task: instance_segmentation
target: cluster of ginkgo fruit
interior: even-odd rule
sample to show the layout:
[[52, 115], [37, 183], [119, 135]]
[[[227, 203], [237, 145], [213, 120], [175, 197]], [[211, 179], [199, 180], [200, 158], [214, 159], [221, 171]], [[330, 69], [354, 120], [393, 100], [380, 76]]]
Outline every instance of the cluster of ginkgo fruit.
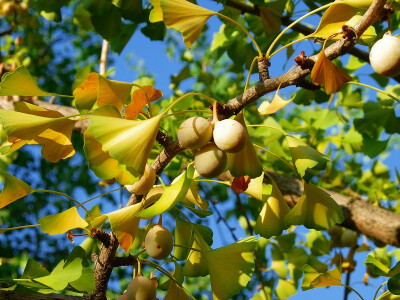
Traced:
[[20, 16], [24, 16], [28, 15], [29, 11], [28, 3], [24, 2], [18, 1], [11, 0], [13, 1], [0, 0], [0, 16], [12, 16], [10, 15], [16, 14]]
[[220, 121], [215, 117], [211, 122], [201, 117], [193, 117], [186, 120], [181, 124], [178, 130], [178, 139], [180, 144], [185, 147], [190, 149], [197, 150], [194, 162], [197, 172], [204, 177], [215, 177], [221, 174], [225, 169], [227, 165], [227, 153], [234, 153], [242, 150], [246, 143], [246, 129], [242, 124], [235, 120], [231, 119], [227, 119]]

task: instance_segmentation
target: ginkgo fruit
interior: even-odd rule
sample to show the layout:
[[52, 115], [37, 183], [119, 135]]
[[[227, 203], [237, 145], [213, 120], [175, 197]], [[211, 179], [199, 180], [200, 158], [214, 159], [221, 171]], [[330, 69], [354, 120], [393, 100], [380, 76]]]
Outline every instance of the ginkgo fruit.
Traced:
[[156, 299], [156, 288], [154, 284], [151, 279], [148, 278], [143, 276], [138, 276], [129, 282], [127, 289], [127, 300], [152, 300]]
[[197, 153], [194, 160], [196, 169], [199, 174], [205, 177], [215, 177], [219, 175], [224, 171], [227, 164], [227, 157], [226, 153], [219, 148], [213, 143], [209, 143], [200, 149]]
[[213, 132], [211, 123], [204, 118], [200, 117], [193, 117], [184, 121], [180, 126], [177, 133], [179, 142], [184, 147], [192, 149], [199, 149], [205, 145], [211, 140]]
[[356, 245], [357, 243], [357, 236], [355, 232], [349, 229], [347, 229], [343, 231], [340, 238], [341, 244], [344, 247], [352, 247]]
[[387, 32], [383, 37], [383, 38], [376, 42], [372, 48], [369, 56], [371, 65], [375, 72], [383, 76], [392, 77], [400, 74], [400, 39], [396, 37], [392, 36], [390, 32]]
[[156, 173], [155, 171], [150, 165], [146, 164], [144, 173], [142, 177], [137, 182], [132, 185], [127, 185], [126, 188], [130, 193], [138, 195], [142, 195], [147, 193], [154, 185], [156, 180]]
[[127, 290], [125, 290], [123, 294], [117, 297], [117, 300], [128, 300], [127, 295]]
[[214, 129], [213, 133], [214, 141], [217, 147], [223, 151], [231, 153], [240, 151], [245, 145], [246, 139], [246, 131], [242, 124], [235, 120], [231, 119], [225, 119], [216, 123]]
[[149, 230], [145, 238], [145, 249], [149, 256], [155, 259], [165, 259], [171, 253], [173, 246], [173, 237], [170, 231], [166, 228], [160, 225], [156, 225]]

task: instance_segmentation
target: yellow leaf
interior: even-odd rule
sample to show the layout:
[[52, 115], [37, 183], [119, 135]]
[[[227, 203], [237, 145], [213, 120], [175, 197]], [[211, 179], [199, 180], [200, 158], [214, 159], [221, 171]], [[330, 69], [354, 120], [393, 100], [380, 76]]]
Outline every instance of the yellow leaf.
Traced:
[[46, 92], [39, 88], [35, 79], [31, 75], [25, 66], [21, 66], [16, 69], [12, 72], [5, 73], [0, 84], [0, 95], [3, 96], [51, 96], [70, 97], [72, 96], [62, 95]]
[[327, 94], [335, 93], [341, 90], [342, 86], [353, 79], [346, 73], [333, 64], [325, 55], [324, 49], [322, 49], [318, 57], [318, 59], [313, 68], [311, 74], [312, 79], [315, 84], [323, 85]]
[[50, 235], [61, 234], [73, 229], [78, 228], [84, 228], [88, 226], [88, 223], [79, 215], [76, 207], [72, 207], [72, 208], [57, 214], [40, 218], [38, 222], [41, 226], [41, 231]]
[[46, 109], [24, 102], [16, 102], [15, 107], [16, 111], [10, 111], [0, 110], [0, 119], [7, 133], [9, 142], [18, 144], [11, 146], [8, 151], [16, 150], [26, 143], [42, 145], [42, 154], [46, 160], [54, 163], [72, 156], [75, 152], [71, 140], [72, 131], [76, 121], [65, 119], [63, 115], [59, 112]]
[[289, 208], [280, 191], [274, 180], [270, 177], [271, 182], [272, 186], [272, 192], [270, 196], [267, 200], [263, 207], [261, 212], [257, 220], [255, 228], [255, 233], [259, 234], [265, 238], [269, 238], [272, 236], [277, 236], [281, 234], [283, 230], [287, 229], [289, 226], [286, 225], [285, 220], [286, 215], [289, 213]]
[[170, 28], [171, 27], [182, 33], [183, 39], [185, 43], [187, 49], [190, 49], [195, 40], [197, 39], [205, 24], [208, 19], [212, 16], [218, 14], [214, 12], [191, 3], [191, 2], [184, 0], [160, 0], [160, 5], [162, 9], [163, 19], [167, 27]]
[[197, 186], [196, 182], [192, 180], [192, 182], [188, 191], [182, 203], [190, 203], [195, 205], [204, 210], [207, 210], [209, 205], [209, 204], [207, 200], [203, 200], [198, 192]]
[[192, 277], [205, 276], [209, 274], [209, 267], [205, 253], [207, 251], [211, 249], [198, 232], [194, 231], [194, 240], [191, 248], [197, 249], [201, 251], [190, 250], [190, 251], [186, 260], [183, 271], [185, 276]]
[[341, 282], [341, 272], [338, 267], [330, 271], [324, 273], [320, 273], [315, 269], [309, 265], [306, 264], [303, 269], [304, 271], [304, 276], [301, 288], [304, 292], [304, 290], [309, 290], [315, 288], [321, 287], [336, 286], [343, 286]]
[[163, 13], [160, 4], [160, 0], [150, 0], [150, 2], [153, 6], [153, 8], [150, 12], [149, 19], [150, 22], [154, 23], [163, 21]]
[[125, 118], [128, 119], [134, 120], [137, 116], [148, 103], [156, 100], [162, 97], [163, 93], [159, 90], [151, 86], [143, 86], [144, 91], [141, 89], [136, 89], [131, 95], [131, 102], [125, 109]]
[[260, 176], [256, 178], [250, 180], [250, 182], [247, 189], [246, 189], [245, 193], [254, 198], [260, 201], [265, 201], [265, 199], [263, 199], [263, 185], [264, 173], [262, 172]]
[[257, 240], [255, 236], [250, 236], [233, 244], [217, 249], [205, 252], [205, 254], [209, 268], [213, 299], [228, 299], [233, 296], [246, 287], [247, 283], [251, 280], [254, 269], [254, 259], [253, 252], [257, 244]]
[[0, 194], [0, 209], [17, 200], [25, 196], [34, 192], [34, 190], [28, 184], [6, 172], [2, 171], [1, 172], [5, 178], [3, 190]]
[[95, 105], [96, 101], [98, 106], [100, 107], [104, 105], [113, 105], [120, 111], [121, 111], [129, 95], [133, 85], [132, 83], [128, 83], [110, 80], [96, 73], [90, 73], [87, 80], [74, 90], [73, 94], [75, 98], [75, 105], [78, 110], [82, 112], [87, 112]]
[[144, 169], [154, 143], [162, 117], [162, 114], [150, 119], [141, 121], [135, 120], [128, 120], [105, 116], [97, 115], [90, 115], [90, 125], [88, 129], [93, 135], [97, 141], [102, 144], [102, 150], [109, 153], [110, 156], [115, 159], [121, 164], [126, 166], [128, 171], [135, 176], [140, 176], [144, 173]]
[[271, 102], [267, 101], [263, 102], [258, 109], [260, 115], [265, 115], [272, 114], [283, 108], [293, 101], [296, 95], [295, 95], [289, 100], [285, 100], [278, 95], [278, 92], [276, 92], [272, 101]]

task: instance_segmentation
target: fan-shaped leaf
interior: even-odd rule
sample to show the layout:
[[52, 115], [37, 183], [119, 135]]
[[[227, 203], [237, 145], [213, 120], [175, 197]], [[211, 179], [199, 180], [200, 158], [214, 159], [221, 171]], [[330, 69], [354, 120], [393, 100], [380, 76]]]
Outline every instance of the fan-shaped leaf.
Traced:
[[84, 228], [88, 226], [88, 223], [79, 215], [76, 207], [72, 207], [72, 208], [57, 214], [40, 218], [38, 222], [41, 226], [41, 232], [47, 233], [51, 235], [60, 234], [64, 233], [72, 229], [79, 228]]
[[137, 116], [148, 103], [156, 100], [162, 97], [163, 93], [159, 90], [151, 86], [143, 86], [142, 89], [139, 88], [133, 91], [131, 95], [131, 103], [125, 107], [125, 115], [126, 119], [134, 120]]
[[3, 190], [0, 194], [0, 209], [17, 200], [25, 196], [34, 192], [34, 190], [28, 184], [6, 172], [2, 171], [1, 172], [5, 178]]
[[295, 99], [296, 95], [295, 95], [289, 100], [285, 100], [278, 95], [278, 92], [276, 92], [271, 102], [267, 101], [267, 100], [262, 103], [258, 109], [260, 115], [265, 115], [272, 114], [278, 111], [286, 106]]
[[303, 195], [302, 195], [297, 203], [286, 216], [285, 220], [288, 225], [303, 225], [309, 229], [313, 228], [318, 230], [325, 229], [332, 227], [334, 224], [343, 222], [344, 218], [342, 209], [331, 196], [331, 195], [322, 189], [314, 185], [305, 183]]
[[332, 270], [324, 273], [320, 273], [309, 265], [305, 265], [303, 269], [304, 273], [304, 276], [301, 288], [303, 290], [307, 290], [320, 287], [337, 286], [343, 286], [341, 282], [341, 276], [342, 274], [338, 268]]

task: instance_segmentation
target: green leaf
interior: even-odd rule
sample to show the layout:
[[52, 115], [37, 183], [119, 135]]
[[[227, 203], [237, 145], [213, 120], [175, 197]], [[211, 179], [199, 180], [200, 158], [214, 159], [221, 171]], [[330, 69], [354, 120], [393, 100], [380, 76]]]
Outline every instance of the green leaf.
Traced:
[[[174, 237], [174, 241], [176, 245], [187, 246], [185, 245], [190, 245], [192, 240], [192, 233], [193, 229], [190, 223], [189, 223], [177, 216], [176, 219], [176, 223]], [[189, 249], [183, 247], [179, 247], [175, 246], [174, 248], [173, 255], [178, 261], [185, 260], [187, 257], [189, 253]]]
[[388, 288], [388, 289], [391, 293], [396, 295], [400, 295], [400, 274], [398, 274], [389, 279], [387, 284]]
[[47, 233], [51, 235], [60, 234], [64, 233], [72, 229], [79, 228], [84, 228], [88, 226], [88, 223], [79, 215], [76, 207], [72, 207], [72, 208], [57, 214], [40, 218], [38, 222], [41, 226], [41, 232]]
[[325, 255], [330, 253], [330, 246], [331, 242], [327, 240], [327, 238], [323, 235], [321, 231], [319, 231], [311, 229], [307, 235], [307, 241], [306, 245], [310, 250], [312, 254], [316, 256]]
[[306, 180], [309, 180], [312, 176], [316, 175], [325, 169], [327, 163], [330, 159], [326, 156], [322, 154], [310, 146], [299, 140], [291, 136], [286, 135], [286, 139], [288, 143], [290, 152], [291, 152], [293, 162], [300, 176]]
[[375, 274], [382, 276], [387, 276], [387, 275], [390, 270], [388, 267], [378, 260], [377, 259], [370, 255], [369, 254], [364, 264], [372, 268], [372, 272]]
[[272, 178], [268, 176], [270, 178], [272, 185], [272, 192], [270, 196], [265, 203], [261, 211], [256, 223], [255, 228], [255, 233], [259, 234], [265, 238], [269, 238], [272, 236], [277, 236], [281, 234], [283, 230], [287, 229], [288, 227], [285, 222], [285, 217], [289, 212], [289, 208], [280, 191], [278, 187]]
[[0, 209], [17, 200], [25, 196], [34, 192], [34, 190], [28, 184], [21, 180], [4, 171], [0, 171], [0, 172], [5, 178], [3, 190], [0, 194]]
[[188, 206], [184, 205], [184, 207], [191, 211], [191, 212], [195, 214], [199, 217], [201, 218], [205, 218], [213, 214], [213, 211], [209, 211], [199, 210], [193, 207]]
[[173, 183], [168, 187], [164, 191], [161, 197], [155, 204], [148, 208], [136, 214], [137, 217], [148, 218], [155, 216], [167, 211], [173, 207], [185, 197], [190, 187], [193, 177], [194, 173], [194, 169], [193, 165], [189, 165], [188, 169]]
[[255, 236], [250, 236], [233, 244], [217, 249], [205, 252], [210, 272], [210, 276], [212, 291], [214, 299], [227, 299], [235, 295], [244, 288], [251, 279], [254, 268], [254, 259], [253, 252], [257, 244], [257, 240]]
[[336, 268], [330, 271], [324, 273], [320, 273], [312, 267], [306, 264], [303, 269], [304, 273], [304, 276], [301, 288], [303, 291], [312, 289], [320, 287], [337, 286], [343, 286], [341, 282], [341, 274], [340, 269]]
[[191, 248], [197, 249], [201, 251], [190, 250], [187, 258], [185, 262], [184, 269], [183, 271], [185, 276], [192, 277], [205, 276], [209, 274], [209, 267], [205, 253], [211, 249], [197, 229], [196, 231], [196, 224], [192, 224], [194, 231], [194, 239]]
[[34, 279], [34, 278], [46, 276], [50, 274], [44, 267], [44, 266], [34, 260], [30, 258], [27, 263], [24, 270], [22, 275], [21, 278]]
[[303, 225], [309, 229], [313, 228], [319, 230], [332, 227], [334, 224], [343, 222], [344, 220], [342, 209], [331, 196], [331, 195], [322, 189], [314, 185], [305, 183], [303, 195], [302, 195], [297, 203], [286, 216], [285, 221], [291, 225]]
[[287, 279], [278, 279], [278, 284], [276, 287], [275, 292], [278, 297], [278, 299], [287, 299], [297, 293], [297, 287], [290, 281], [285, 280]]
[[3, 75], [0, 85], [0, 96], [51, 96], [68, 97], [72, 96], [62, 95], [46, 92], [39, 88], [35, 79], [31, 75], [25, 66], [21, 66], [16, 69], [12, 72], [8, 72]]
[[102, 150], [109, 153], [110, 156], [115, 159], [121, 164], [126, 166], [129, 172], [136, 176], [141, 176], [144, 172], [145, 165], [149, 156], [155, 140], [162, 117], [161, 115], [143, 121], [120, 119], [119, 118], [96, 115], [90, 115], [90, 124], [88, 130], [92, 133], [96, 140], [102, 144]]

